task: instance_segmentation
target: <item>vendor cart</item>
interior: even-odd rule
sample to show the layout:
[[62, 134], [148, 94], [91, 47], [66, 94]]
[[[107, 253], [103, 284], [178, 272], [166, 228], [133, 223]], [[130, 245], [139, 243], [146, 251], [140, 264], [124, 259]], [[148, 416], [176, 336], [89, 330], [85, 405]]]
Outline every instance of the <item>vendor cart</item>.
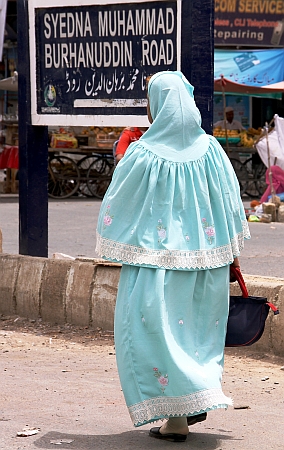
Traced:
[[83, 146], [75, 149], [63, 149], [49, 148], [48, 173], [48, 195], [52, 198], [62, 199], [77, 195], [82, 195], [90, 197], [94, 197], [102, 199], [110, 183], [114, 167], [114, 160], [112, 152], [109, 148]]
[[262, 195], [265, 189], [265, 175], [266, 167], [263, 163], [254, 144], [248, 147], [241, 145], [241, 137], [235, 137], [233, 138], [229, 137], [225, 138], [216, 136], [216, 138], [223, 147], [231, 162], [235, 171], [239, 182], [241, 196], [246, 195], [252, 198], [257, 198]]
[[247, 148], [243, 147], [229, 147], [229, 153], [228, 155], [236, 173], [239, 182], [241, 195], [246, 195], [251, 198], [259, 198], [263, 193], [266, 187], [265, 178], [266, 167], [259, 156], [256, 148], [254, 147]]

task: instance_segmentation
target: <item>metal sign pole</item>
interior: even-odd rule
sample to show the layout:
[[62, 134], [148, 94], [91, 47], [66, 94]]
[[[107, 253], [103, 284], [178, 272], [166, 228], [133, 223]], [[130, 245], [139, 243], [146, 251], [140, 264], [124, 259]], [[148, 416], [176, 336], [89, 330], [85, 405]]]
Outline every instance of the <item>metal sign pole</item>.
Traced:
[[47, 191], [48, 129], [46, 126], [31, 126], [31, 100], [30, 77], [29, 35], [28, 4], [28, 0], [18, 0], [17, 4], [18, 30], [18, 70], [19, 74], [18, 81], [19, 148], [19, 253], [24, 255], [48, 257], [48, 195]]
[[192, 21], [182, 20], [182, 57], [181, 68], [184, 74], [194, 86], [194, 94], [196, 103], [200, 111], [202, 119], [202, 127], [207, 133], [212, 134], [213, 118], [213, 111], [214, 53], [214, 0], [195, 0], [193, 1], [183, 0], [182, 5], [182, 18], [190, 18]]

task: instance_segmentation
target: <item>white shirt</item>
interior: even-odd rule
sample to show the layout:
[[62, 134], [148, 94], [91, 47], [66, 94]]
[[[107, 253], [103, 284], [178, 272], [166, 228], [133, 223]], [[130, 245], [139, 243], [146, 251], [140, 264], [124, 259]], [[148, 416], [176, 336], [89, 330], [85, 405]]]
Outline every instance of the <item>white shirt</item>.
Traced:
[[[237, 120], [233, 119], [233, 120], [230, 124], [226, 119], [226, 126], [227, 130], [245, 130], [245, 129], [241, 123]], [[219, 127], [220, 127], [223, 129], [225, 129], [225, 120], [220, 120], [213, 125], [214, 128]]]

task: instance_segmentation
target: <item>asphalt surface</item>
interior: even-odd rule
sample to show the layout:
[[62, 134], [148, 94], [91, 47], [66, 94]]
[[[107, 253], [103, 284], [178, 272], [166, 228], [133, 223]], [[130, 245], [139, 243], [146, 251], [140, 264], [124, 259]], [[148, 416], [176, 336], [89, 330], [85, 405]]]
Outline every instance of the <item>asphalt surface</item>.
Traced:
[[[49, 199], [49, 243], [48, 256], [52, 257], [54, 253], [63, 253], [74, 257], [83, 256], [92, 258], [97, 256], [95, 252], [95, 244], [96, 238], [95, 234], [97, 219], [101, 203], [99, 200], [82, 198], [73, 198], [59, 201]], [[271, 276], [284, 279], [284, 223], [249, 223], [252, 237], [246, 244], [241, 256], [241, 266], [244, 274], [267, 276]], [[4, 253], [18, 254], [18, 196], [0, 195], [0, 225], [3, 235], [3, 249]], [[250, 201], [244, 201], [245, 207], [249, 206]]]

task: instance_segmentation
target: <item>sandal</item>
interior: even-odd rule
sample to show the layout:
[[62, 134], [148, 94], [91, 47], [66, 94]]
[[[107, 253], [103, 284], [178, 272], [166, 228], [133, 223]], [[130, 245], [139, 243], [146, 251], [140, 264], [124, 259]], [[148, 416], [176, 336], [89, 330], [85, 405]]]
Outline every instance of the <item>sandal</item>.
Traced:
[[149, 432], [149, 436], [152, 437], [163, 440], [165, 440], [173, 442], [183, 442], [187, 439], [187, 435], [180, 434], [174, 433], [161, 434], [159, 430], [160, 430], [161, 427], [153, 427], [155, 428], [151, 428]]
[[196, 415], [187, 417], [187, 422], [188, 426], [190, 426], [196, 424], [197, 422], [201, 422], [205, 420], [206, 420], [207, 416], [207, 412]]

